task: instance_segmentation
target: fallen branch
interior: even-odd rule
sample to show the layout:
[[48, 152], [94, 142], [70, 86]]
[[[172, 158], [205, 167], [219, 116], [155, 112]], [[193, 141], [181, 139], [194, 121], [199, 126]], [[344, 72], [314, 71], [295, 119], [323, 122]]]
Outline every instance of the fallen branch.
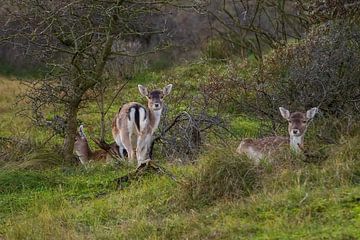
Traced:
[[181, 119], [181, 118], [184, 114], [185, 113], [181, 113], [175, 117], [173, 121], [170, 125], [166, 127], [164, 131], [162, 131], [162, 133], [153, 139], [150, 145], [149, 154], [149, 158], [152, 159], [153, 151], [154, 146], [157, 141], [161, 140], [161, 138], [179, 122], [180, 122], [187, 119]]
[[[179, 126], [180, 132], [178, 132], [181, 136], [183, 143], [186, 141], [184, 148], [184, 153], [187, 154], [197, 151], [201, 145], [204, 133], [210, 129], [214, 127], [218, 127], [223, 129], [230, 133], [231, 133], [223, 124], [223, 120], [217, 116], [209, 116], [203, 113], [197, 114], [191, 114], [185, 111], [175, 116], [171, 123], [168, 124], [157, 136], [153, 138], [149, 148], [149, 158], [152, 159], [154, 146], [156, 143], [165, 140], [166, 142], [166, 134], [171, 130]], [[182, 122], [187, 122], [185, 126], [181, 126]]]
[[[119, 152], [119, 148], [116, 144], [116, 147], [117, 151], [114, 150], [112, 146], [112, 145], [116, 143], [108, 144], [105, 140], [101, 140], [97, 138], [92, 138], [94, 137], [90, 136], [91, 140], [100, 148], [108, 153], [113, 158], [120, 161], [123, 160]], [[127, 156], [127, 153], [125, 149], [124, 156]]]
[[159, 174], [168, 176], [169, 178], [178, 183], [178, 181], [174, 175], [170, 172], [164, 168], [156, 164], [151, 160], [149, 158], [149, 160], [141, 164], [137, 167], [135, 171], [128, 173], [128, 174], [114, 180], [116, 182], [117, 188], [118, 189], [123, 189], [126, 187], [125, 184], [129, 184], [132, 180], [136, 180], [143, 176], [147, 173], [154, 172]]

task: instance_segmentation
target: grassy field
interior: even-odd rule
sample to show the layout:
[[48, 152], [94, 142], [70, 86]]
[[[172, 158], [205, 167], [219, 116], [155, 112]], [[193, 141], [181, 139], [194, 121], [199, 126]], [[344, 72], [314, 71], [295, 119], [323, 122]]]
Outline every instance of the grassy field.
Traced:
[[[189, 207], [184, 192], [179, 191], [179, 184], [164, 176], [147, 176], [140, 181], [132, 183], [129, 187], [123, 190], [116, 190], [113, 179], [124, 173], [129, 169], [115, 169], [111, 167], [97, 166], [87, 170], [80, 168], [67, 168], [44, 171], [2, 171], [0, 175], [1, 186], [0, 217], [0, 234], [6, 239], [205, 239], [358, 239], [360, 235], [358, 227], [360, 223], [360, 188], [356, 186], [345, 186], [330, 188], [318, 186], [310, 188], [304, 183], [279, 191], [259, 191], [238, 199], [221, 198], [206, 204], [194, 200]], [[187, 176], [193, 167], [172, 167], [171, 170], [178, 176]]]
[[[20, 152], [19, 159], [14, 159], [14, 163], [3, 163], [0, 172], [0, 239], [360, 239], [360, 139], [356, 136], [351, 138], [344, 138], [341, 145], [328, 145], [323, 162], [306, 163], [297, 157], [289, 156], [278, 159], [277, 163], [272, 165], [264, 163], [256, 166], [243, 157], [236, 156], [233, 152], [238, 142], [234, 140], [230, 143], [232, 150], [209, 146], [197, 160], [197, 164], [179, 165], [161, 160], [161, 164], [178, 178], [177, 182], [166, 176], [155, 174], [148, 174], [121, 190], [117, 189], [114, 179], [124, 175], [133, 170], [134, 166], [93, 164], [86, 169], [81, 166], [74, 166], [63, 162], [45, 149], [41, 152]], [[23, 102], [17, 103], [16, 95], [24, 91], [24, 87], [17, 81], [2, 77], [0, 81], [0, 137], [19, 136], [34, 141], [34, 145], [41, 143], [49, 134], [45, 130], [32, 127], [30, 120], [17, 114], [24, 106]], [[195, 63], [188, 66], [180, 66], [173, 70], [170, 77], [165, 73], [145, 73], [136, 77], [136, 83], [130, 83], [128, 92], [122, 96], [111, 110], [110, 115], [117, 110], [117, 106], [130, 96], [136, 96], [136, 86], [137, 82], [146, 83], [151, 77], [155, 82], [151, 86], [172, 81], [179, 82], [179, 88], [187, 85], [187, 81], [198, 84], [207, 80], [207, 76], [213, 71], [226, 74], [226, 66], [222, 64], [209, 64]], [[240, 116], [234, 116], [230, 126], [236, 134], [242, 136], [257, 136], [259, 125], [256, 120]], [[86, 123], [93, 132], [98, 131], [96, 109], [96, 103], [88, 103], [88, 107], [80, 112], [80, 119]], [[196, 90], [198, 86], [193, 84], [188, 91]], [[51, 139], [50, 144], [56, 144], [60, 139]], [[138, 96], [138, 101], [144, 101]]]

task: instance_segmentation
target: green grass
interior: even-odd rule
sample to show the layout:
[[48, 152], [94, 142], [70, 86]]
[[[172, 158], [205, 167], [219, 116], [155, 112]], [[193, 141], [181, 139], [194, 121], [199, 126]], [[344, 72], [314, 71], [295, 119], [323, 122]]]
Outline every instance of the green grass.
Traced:
[[[177, 197], [181, 195], [177, 183], [164, 176], [150, 175], [122, 190], [116, 190], [112, 182], [113, 179], [125, 173], [128, 169], [119, 170], [109, 167], [97, 166], [88, 170], [78, 168], [49, 170], [44, 172], [22, 171], [18, 172], [3, 172], [0, 179], [1, 183], [12, 181], [0, 195], [0, 234], [7, 239], [174, 239], [206, 239], [210, 238], [221, 239], [358, 239], [360, 235], [358, 228], [360, 221], [360, 189], [357, 185], [338, 188], [324, 188], [320, 186], [310, 189], [304, 186], [286, 189], [275, 194], [256, 192], [244, 198], [222, 198], [210, 204], [196, 204], [191, 208], [184, 207]], [[186, 168], [175, 167], [171, 168], [179, 175], [185, 174]]]
[[242, 117], [233, 117], [231, 121], [231, 127], [235, 135], [242, 137], [257, 137], [260, 131], [260, 127], [262, 126], [260, 121], [241, 116]]
[[123, 166], [117, 167], [112, 166], [93, 165], [86, 169], [70, 166], [39, 171], [29, 170], [3, 170], [0, 174], [0, 236], [6, 239], [185, 239], [341, 239], [358, 239], [360, 235], [360, 189], [358, 181], [360, 165], [358, 161], [360, 154], [359, 139], [355, 137], [345, 141], [341, 146], [334, 146], [330, 151], [335, 152], [326, 161], [320, 164], [305, 163], [295, 156], [278, 158], [275, 164], [263, 164], [256, 166], [244, 158], [222, 149], [209, 150], [201, 156], [197, 165], [163, 165], [177, 176], [178, 183], [168, 177], [155, 174], [149, 174], [132, 182], [122, 190], [116, 189], [114, 179], [131, 171], [132, 167]]
[[[16, 104], [16, 95], [24, 91], [24, 87], [17, 81], [0, 78], [0, 136], [9, 137], [16, 136], [26, 140], [24, 145], [1, 144], [14, 155], [9, 162], [3, 163], [0, 158], [0, 239], [360, 239], [360, 144], [358, 134], [353, 133], [351, 137], [344, 137], [340, 144], [321, 146], [316, 142], [315, 125], [311, 126], [306, 140], [314, 151], [315, 157], [311, 163], [305, 163], [302, 158], [287, 154], [277, 157], [273, 165], [264, 162], [257, 166], [243, 157], [233, 154], [239, 141], [229, 140], [229, 147], [220, 147], [210, 141], [193, 165], [178, 165], [167, 163], [163, 159], [159, 162], [176, 176], [179, 182], [157, 174], [149, 174], [131, 183], [121, 191], [117, 189], [114, 179], [124, 175], [133, 170], [134, 166], [92, 165], [86, 168], [65, 163], [46, 146], [55, 146], [61, 139], [55, 138], [42, 145], [50, 133], [42, 129], [31, 127], [30, 120], [15, 114], [23, 107], [23, 103]], [[207, 83], [212, 73], [227, 76], [229, 68], [226, 62], [208, 62], [200, 60], [192, 63], [157, 72], [147, 71], [137, 74], [110, 110], [107, 120], [109, 126], [114, 114], [123, 103], [132, 100], [145, 103], [145, 99], [138, 94], [137, 83], [145, 84], [151, 89], [165, 86], [169, 81], [174, 83], [174, 93], [166, 100], [174, 112], [183, 111], [192, 99], [187, 95], [195, 94], [203, 84]], [[257, 137], [263, 129], [262, 122], [239, 114], [235, 112], [228, 112], [229, 128], [237, 137]], [[90, 102], [79, 112], [79, 118], [85, 126], [88, 135], [99, 135], [99, 117], [96, 103]], [[241, 70], [239, 76], [248, 74], [246, 70]], [[107, 138], [112, 139], [109, 128]]]

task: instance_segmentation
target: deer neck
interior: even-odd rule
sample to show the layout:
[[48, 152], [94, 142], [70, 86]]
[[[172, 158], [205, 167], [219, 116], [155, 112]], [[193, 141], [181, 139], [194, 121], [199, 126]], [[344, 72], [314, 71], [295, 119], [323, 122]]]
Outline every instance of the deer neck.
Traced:
[[304, 142], [304, 137], [303, 135], [301, 136], [290, 136], [290, 145], [291, 149], [298, 153], [302, 151], [303, 146]]
[[82, 163], [85, 163], [92, 159], [93, 153], [90, 148], [87, 142], [86, 141], [86, 145], [85, 143], [80, 145], [81, 146], [77, 146], [75, 150], [76, 154], [79, 158]]
[[155, 111], [154, 111], [150, 109], [149, 110], [149, 122], [151, 129], [152, 133], [155, 132], [159, 125], [162, 112], [162, 109]]

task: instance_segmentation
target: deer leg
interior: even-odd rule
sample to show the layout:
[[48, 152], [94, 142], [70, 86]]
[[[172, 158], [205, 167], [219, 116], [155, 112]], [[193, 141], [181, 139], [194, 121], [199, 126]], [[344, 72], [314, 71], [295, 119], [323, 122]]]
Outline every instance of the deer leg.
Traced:
[[119, 154], [122, 159], [125, 159], [124, 151], [125, 149], [124, 145], [121, 143], [119, 145], [118, 143], [119, 149]]
[[151, 135], [149, 134], [140, 134], [138, 137], [137, 142], [136, 155], [138, 163], [138, 165], [140, 165], [146, 161], [148, 156], [147, 157], [149, 145], [151, 139]]
[[[130, 161], [134, 161], [135, 159], [135, 154], [133, 150], [131, 139], [131, 135], [130, 134], [126, 132], [122, 132], [120, 135], [121, 139], [121, 144], [126, 150], [128, 154], [128, 157]], [[119, 144], [119, 150], [121, 150], [121, 146]], [[121, 155], [121, 152], [120, 153]]]
[[124, 149], [126, 149], [123, 143], [122, 142], [121, 138], [121, 134], [119, 134], [115, 137], [115, 141], [118, 147], [118, 152], [119, 156], [123, 159], [125, 159], [124, 153]]

